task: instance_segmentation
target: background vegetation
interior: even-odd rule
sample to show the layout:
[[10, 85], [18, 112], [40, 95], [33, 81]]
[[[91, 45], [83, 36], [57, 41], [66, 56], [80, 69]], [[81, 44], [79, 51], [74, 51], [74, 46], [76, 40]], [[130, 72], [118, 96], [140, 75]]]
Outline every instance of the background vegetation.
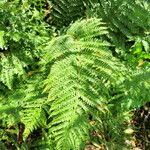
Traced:
[[146, 150], [150, 149], [150, 131], [149, 127], [150, 119], [150, 66], [149, 62], [150, 58], [150, 4], [148, 0], [42, 0], [1, 0], [0, 3], [0, 115], [0, 149], [5, 150], [75, 150], [90, 149], [129, 150], [138, 147]]

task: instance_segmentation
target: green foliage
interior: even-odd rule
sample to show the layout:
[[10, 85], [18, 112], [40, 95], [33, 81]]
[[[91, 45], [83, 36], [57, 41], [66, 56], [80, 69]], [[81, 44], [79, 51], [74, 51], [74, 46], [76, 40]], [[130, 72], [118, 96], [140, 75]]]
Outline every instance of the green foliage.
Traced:
[[24, 74], [23, 66], [24, 68], [25, 66], [25, 64], [21, 64], [24, 62], [21, 62], [16, 56], [12, 55], [14, 54], [6, 56], [2, 53], [1, 56], [1, 72], [0, 81], [4, 84], [10, 89], [12, 88], [13, 80], [14, 76], [16, 75], [20, 76]]
[[22, 1], [18, 0], [4, 1], [0, 1], [0, 114], [0, 149], [20, 149], [25, 150], [29, 149], [50, 150], [70, 150], [83, 149], [87, 144], [102, 145], [107, 149], [131, 149], [131, 147], [125, 144], [125, 140], [130, 140], [131, 136], [126, 133], [126, 129], [130, 129], [133, 111], [150, 101], [149, 91], [150, 87], [150, 67], [149, 63], [150, 41], [149, 35], [150, 23], [150, 5], [148, 1], [130, 0], [86, 0], [26, 0]]
[[127, 60], [128, 60], [129, 57], [133, 57], [130, 54], [129, 50], [132, 46], [135, 47], [139, 43], [141, 43], [143, 48], [141, 48], [140, 56], [139, 57], [143, 59], [150, 59], [149, 52], [149, 37], [150, 31], [149, 33], [150, 23], [150, 15], [149, 2], [145, 1], [133, 0], [123, 0], [125, 1], [117, 0], [118, 1], [114, 0], [105, 1], [107, 0], [103, 0], [101, 1], [97, 1], [93, 3], [92, 1], [91, 6], [87, 11], [87, 15], [90, 17], [96, 16], [103, 19], [104, 23], [106, 21], [109, 26], [109, 33], [108, 37], [111, 41], [114, 46], [115, 44], [115, 51], [121, 56], [121, 60], [123, 58]]
[[[6, 148], [8, 145], [8, 149], [15, 146], [17, 148], [22, 147], [22, 149], [26, 148], [31, 146], [25, 146], [28, 140], [31, 133], [38, 128], [46, 126], [46, 121], [45, 102], [46, 96], [41, 92], [43, 91], [40, 82], [43, 80], [44, 76], [36, 75], [41, 73], [39, 73], [39, 65], [38, 63], [42, 54], [43, 45], [50, 39], [51, 31], [52, 31], [44, 21], [44, 10], [40, 11], [42, 10], [44, 5], [43, 1], [33, 1], [23, 1], [12, 0], [14, 1], [0, 3], [0, 40], [0, 89], [1, 121], [0, 125], [3, 133], [1, 137], [1, 141], [4, 141]], [[24, 125], [24, 130], [18, 127], [20, 123]], [[11, 130], [11, 133], [6, 131]], [[22, 146], [19, 145], [22, 144]]]
[[76, 20], [78, 18], [82, 17], [84, 15], [85, 11], [84, 1], [80, 0], [51, 0], [48, 4], [50, 8], [49, 13], [48, 13], [46, 18], [48, 18], [47, 22], [48, 21], [51, 24], [58, 28], [62, 28], [64, 26], [68, 26], [71, 22]]
[[[66, 34], [57, 38], [52, 40], [48, 47], [51, 50], [49, 55], [52, 56], [51, 61], [54, 64], [52, 64], [50, 73], [46, 81], [46, 86], [45, 91], [48, 91], [49, 94], [48, 99], [51, 105], [50, 112], [50, 117], [53, 118], [52, 122], [49, 124], [50, 132], [57, 142], [56, 149], [78, 149], [81, 143], [87, 140], [86, 136], [88, 136], [89, 125], [88, 114], [93, 115], [93, 109], [103, 110], [103, 104], [107, 99], [108, 91], [110, 82], [112, 83], [118, 81], [118, 75], [120, 71], [119, 62], [113, 57], [108, 49], [109, 44], [102, 39], [96, 37], [102, 36], [107, 33], [106, 28], [104, 27], [102, 22], [98, 19], [93, 18], [81, 21], [78, 21], [71, 25]], [[50, 59], [47, 57], [48, 62], [49, 64]]]
[[14, 0], [16, 1], [8, 2], [3, 3], [5, 4], [0, 4], [1, 9], [0, 10], [0, 16], [1, 20], [0, 25], [0, 31], [1, 35], [0, 37], [1, 41], [0, 58], [0, 81], [4, 84], [10, 89], [12, 88], [12, 85], [14, 81], [14, 78], [17, 74], [18, 76], [23, 75], [25, 68], [26, 68], [35, 62], [37, 58], [39, 58], [40, 53], [40, 49], [39, 46], [48, 39], [49, 34], [47, 28], [46, 30], [47, 24], [42, 21], [42, 17], [44, 18], [43, 12], [40, 12], [36, 7], [32, 7], [32, 3], [27, 1], [21, 2]]

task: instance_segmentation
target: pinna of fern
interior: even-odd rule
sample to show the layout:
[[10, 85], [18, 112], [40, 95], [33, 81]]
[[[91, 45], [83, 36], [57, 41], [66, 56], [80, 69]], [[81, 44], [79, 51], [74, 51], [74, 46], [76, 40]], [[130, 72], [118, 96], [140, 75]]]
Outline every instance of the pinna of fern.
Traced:
[[121, 74], [122, 66], [118, 60], [114, 58], [109, 50], [109, 43], [103, 39], [103, 35], [107, 34], [107, 29], [104, 23], [100, 19], [92, 18], [90, 19], [80, 20], [71, 25], [66, 34], [53, 39], [52, 40], [47, 48], [48, 50], [46, 61], [50, 65], [50, 72], [45, 82], [46, 87], [44, 91], [48, 93], [48, 101], [51, 106], [49, 113], [52, 120], [49, 125], [49, 131], [50, 137], [54, 139], [56, 145], [56, 149], [80, 149], [86, 142], [88, 140], [89, 134], [90, 125], [88, 117], [89, 114], [94, 115], [94, 109], [104, 114], [108, 107], [104, 107], [108, 97], [109, 97], [109, 90], [110, 84], [115, 84]]

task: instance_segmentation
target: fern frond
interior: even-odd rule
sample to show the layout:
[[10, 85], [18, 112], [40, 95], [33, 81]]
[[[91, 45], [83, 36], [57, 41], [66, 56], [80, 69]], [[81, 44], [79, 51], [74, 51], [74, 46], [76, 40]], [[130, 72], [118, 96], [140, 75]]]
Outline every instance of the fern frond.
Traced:
[[48, 55], [52, 57], [47, 57], [47, 63], [51, 62], [51, 70], [49, 75], [45, 82], [46, 86], [45, 91], [49, 92], [48, 101], [51, 105], [50, 112], [50, 117], [53, 118], [49, 126], [50, 133], [55, 140], [56, 144], [56, 149], [77, 149], [81, 148], [81, 145], [86, 142], [88, 135], [88, 131], [90, 128], [88, 117], [88, 113], [92, 114], [92, 109], [103, 110], [102, 103], [107, 100], [106, 98], [108, 94], [108, 83], [115, 83], [121, 68], [118, 61], [111, 54], [108, 48], [109, 44], [103, 40], [103, 35], [108, 34], [105, 25], [98, 19], [92, 18], [94, 19], [80, 20], [72, 24], [64, 36], [61, 36], [52, 40], [47, 48], [51, 50]]
[[39, 127], [44, 127], [46, 124], [45, 120], [46, 122], [45, 112], [41, 109], [43, 108], [32, 108], [30, 109], [26, 109], [20, 112], [22, 113], [20, 115], [22, 116], [21, 121], [23, 124], [24, 122], [25, 128], [23, 135], [24, 139], [26, 140], [26, 139], [33, 131]]
[[126, 100], [129, 102], [129, 105], [132, 109], [135, 108], [139, 107], [147, 103], [150, 99], [150, 94], [149, 96], [150, 90], [150, 69], [148, 68], [144, 68], [146, 69], [138, 69], [134, 71], [131, 72], [130, 77], [129, 79], [125, 81], [125, 86], [127, 93], [128, 96]]
[[85, 7], [83, 1], [81, 0], [51, 0], [51, 10], [50, 10], [51, 12], [49, 20], [52, 25], [54, 25], [59, 28], [64, 26], [68, 26], [72, 21], [74, 21], [79, 18], [82, 17], [85, 11], [84, 12]]
[[[24, 140], [26, 140], [29, 135], [35, 130], [39, 127], [45, 127], [46, 125], [46, 115], [44, 110], [44, 106], [46, 102], [46, 98], [44, 94], [40, 94], [41, 92], [41, 87], [40, 82], [35, 83], [35, 79], [36, 81], [40, 81], [43, 77], [37, 77], [39, 78], [33, 76], [22, 88], [18, 90], [18, 94], [17, 95], [17, 90], [16, 93], [11, 97], [11, 101], [13, 102], [13, 98], [15, 103], [18, 101], [18, 104], [21, 108], [20, 112], [19, 110], [20, 119], [21, 117], [20, 122], [21, 122], [25, 125], [25, 129], [23, 135]], [[21, 94], [22, 92], [21, 102], [16, 96], [20, 93]]]
[[[20, 84], [15, 91], [16, 92], [10, 91], [8, 97], [4, 97], [1, 102], [1, 107], [0, 111], [2, 115], [1, 118], [2, 120], [3, 118], [3, 123], [7, 124], [7, 126], [13, 126], [14, 124], [23, 123], [25, 127], [25, 129], [23, 133], [23, 138], [25, 142], [26, 140], [31, 133], [39, 127], [45, 127], [46, 125], [46, 112], [44, 109], [44, 107], [46, 103], [46, 95], [44, 94], [40, 94], [42, 93], [41, 86], [42, 88], [42, 84], [39, 83], [41, 82], [34, 82], [37, 81], [42, 81], [40, 80], [44, 77], [35, 77], [33, 74], [33, 77], [29, 77], [31, 78], [26, 81], [26, 84], [24, 80], [24, 84]], [[8, 102], [9, 104], [9, 105], [7, 104]]]

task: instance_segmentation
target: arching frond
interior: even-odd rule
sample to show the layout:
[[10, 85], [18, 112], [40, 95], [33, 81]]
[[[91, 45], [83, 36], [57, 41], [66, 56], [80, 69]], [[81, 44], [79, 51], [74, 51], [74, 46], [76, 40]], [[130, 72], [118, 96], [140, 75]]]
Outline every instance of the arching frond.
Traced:
[[104, 101], [107, 101], [108, 87], [109, 89], [108, 83], [115, 83], [118, 78], [119, 73], [121, 68], [118, 61], [112, 56], [108, 48], [109, 44], [103, 40], [103, 35], [108, 33], [105, 26], [100, 19], [92, 18], [94, 19], [89, 19], [75, 22], [67, 31], [66, 35], [53, 39], [50, 43], [49, 49], [51, 50], [49, 55], [53, 58], [47, 58], [47, 62], [52, 62], [51, 70], [49, 75], [45, 82], [46, 84], [45, 91], [49, 92], [48, 100], [51, 105], [50, 112], [50, 116], [52, 120], [49, 126], [49, 130], [52, 135], [57, 142], [56, 149], [79, 149], [81, 146], [81, 144], [86, 142], [88, 135], [89, 126], [88, 114], [91, 113], [93, 109], [97, 109], [97, 111], [103, 110], [102, 105]]

